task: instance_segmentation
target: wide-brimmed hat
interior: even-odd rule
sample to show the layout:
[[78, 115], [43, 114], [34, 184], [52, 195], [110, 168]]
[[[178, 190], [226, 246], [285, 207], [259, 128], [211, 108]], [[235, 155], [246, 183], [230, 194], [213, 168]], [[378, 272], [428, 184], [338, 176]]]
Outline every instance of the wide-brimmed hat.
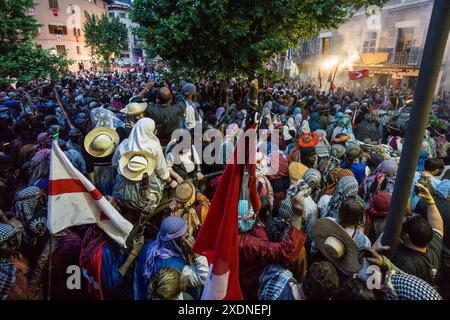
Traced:
[[120, 112], [129, 115], [137, 115], [144, 112], [145, 111], [147, 107], [147, 103], [143, 103], [133, 102], [126, 105], [125, 108], [121, 109]]
[[146, 151], [130, 151], [122, 155], [119, 161], [119, 170], [122, 175], [129, 180], [134, 181], [140, 181], [145, 173], [151, 174], [155, 170], [156, 162], [155, 157], [150, 153]]
[[352, 239], [342, 227], [329, 218], [321, 218], [316, 223], [313, 229], [313, 237], [317, 247], [322, 254], [340, 270], [346, 273], [356, 273], [362, 266], [362, 262], [359, 258], [359, 251], [357, 246], [353, 239]]
[[184, 182], [177, 186], [175, 193], [175, 197], [177, 202], [184, 203], [188, 203], [192, 204], [194, 201], [196, 195], [195, 192], [195, 187], [189, 182]]
[[86, 136], [84, 140], [84, 146], [87, 152], [91, 155], [95, 157], [105, 157], [113, 153], [120, 140], [119, 136], [115, 130], [111, 128], [99, 127], [89, 132]]

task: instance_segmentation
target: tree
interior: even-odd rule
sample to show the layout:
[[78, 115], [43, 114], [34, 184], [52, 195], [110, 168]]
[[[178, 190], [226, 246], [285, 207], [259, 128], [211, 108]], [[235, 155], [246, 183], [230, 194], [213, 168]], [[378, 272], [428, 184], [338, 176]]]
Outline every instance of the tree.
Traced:
[[99, 61], [101, 67], [107, 69], [114, 61], [116, 59], [120, 57], [122, 51], [126, 50], [128, 46], [128, 31], [126, 25], [120, 22], [119, 17], [114, 17], [109, 19], [104, 13], [99, 20], [94, 14], [88, 16], [83, 28], [84, 30], [87, 47], [90, 47], [94, 55]]
[[306, 39], [317, 34], [324, 29], [335, 28], [339, 24], [346, 21], [356, 10], [371, 5], [383, 5], [387, 0], [257, 0], [252, 1], [232, 0], [135, 0], [130, 13], [132, 20], [141, 26], [137, 34], [145, 41], [155, 47], [161, 56], [166, 59], [171, 67], [184, 70], [189, 74], [199, 77], [211, 74], [225, 78], [237, 75], [253, 76], [260, 71], [264, 63], [276, 54], [298, 44], [301, 39]]
[[35, 6], [33, 0], [0, 0], [0, 84], [8, 84], [13, 82], [16, 78], [19, 83], [23, 83], [32, 80], [49, 76], [53, 79], [58, 78], [66, 69], [69, 63], [64, 54], [58, 55], [53, 54], [50, 50], [46, 50], [36, 47], [33, 41], [39, 26], [38, 22], [31, 16], [27, 13]]

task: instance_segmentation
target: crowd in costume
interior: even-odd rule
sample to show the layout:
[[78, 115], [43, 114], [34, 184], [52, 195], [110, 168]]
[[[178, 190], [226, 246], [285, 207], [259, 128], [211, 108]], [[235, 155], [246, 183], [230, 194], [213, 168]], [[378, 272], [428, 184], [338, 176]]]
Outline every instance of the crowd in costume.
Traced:
[[[81, 299], [196, 300], [201, 298], [210, 267], [207, 259], [192, 249], [209, 209], [226, 165], [232, 161], [237, 138], [254, 121], [258, 131], [256, 158], [256, 190], [261, 206], [254, 209], [249, 194], [242, 188], [238, 204], [238, 228], [239, 283], [244, 298], [254, 300], [421, 300], [450, 299], [450, 110], [443, 100], [433, 104], [415, 172], [413, 185], [403, 187], [411, 190], [399, 243], [394, 255], [388, 258], [380, 241], [385, 227], [394, 189], [400, 155], [414, 97], [407, 91], [398, 93], [399, 99], [391, 99], [381, 87], [369, 88], [361, 97], [341, 87], [326, 93], [312, 83], [292, 82], [270, 84], [267, 80], [254, 98], [249, 82], [235, 79], [225, 82], [211, 80], [162, 81], [145, 68], [139, 71], [95, 73], [88, 72], [64, 77], [58, 82], [39, 81], [3, 88], [0, 94], [0, 190], [0, 298], [4, 300], [27, 299]], [[95, 224], [74, 226], [50, 236], [47, 224], [50, 160], [54, 138], [75, 168], [89, 179], [127, 221], [143, 228], [139, 251], [129, 269], [120, 270], [130, 252], [116, 243]], [[201, 152], [217, 142], [206, 130], [215, 128], [223, 133], [213, 164], [203, 161]], [[79, 266], [83, 272], [80, 290], [69, 290], [66, 285], [67, 266]], [[370, 288], [367, 284], [375, 264], [380, 286]], [[187, 140], [172, 134], [182, 128], [192, 140]], [[129, 237], [126, 248], [134, 248], [137, 237]], [[244, 171], [241, 186], [246, 185], [251, 177]], [[52, 280], [48, 279], [51, 262]]]

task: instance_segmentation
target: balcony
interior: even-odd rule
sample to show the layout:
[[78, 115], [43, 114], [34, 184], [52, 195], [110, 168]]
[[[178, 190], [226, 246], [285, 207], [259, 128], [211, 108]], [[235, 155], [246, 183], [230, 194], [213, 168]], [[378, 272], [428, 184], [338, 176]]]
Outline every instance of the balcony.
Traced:
[[392, 49], [379, 49], [375, 52], [368, 52], [360, 53], [360, 59], [359, 63], [366, 65], [389, 65], [396, 66], [415, 67], [419, 67], [422, 57], [423, 49], [419, 48], [414, 48], [409, 52], [396, 52]]

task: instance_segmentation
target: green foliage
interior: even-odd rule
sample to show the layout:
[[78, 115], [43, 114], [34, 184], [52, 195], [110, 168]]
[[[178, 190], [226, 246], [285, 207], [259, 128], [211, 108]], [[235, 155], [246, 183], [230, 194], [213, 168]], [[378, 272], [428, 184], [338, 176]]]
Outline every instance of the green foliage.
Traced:
[[103, 14], [99, 20], [95, 15], [88, 16], [83, 28], [84, 30], [87, 47], [90, 47], [94, 55], [99, 61], [100, 66], [106, 70], [113, 63], [115, 59], [120, 58], [121, 52], [127, 49], [128, 45], [128, 31], [126, 25], [120, 22], [119, 17], [114, 17], [110, 19], [104, 14]]
[[51, 79], [56, 80], [66, 71], [69, 64], [65, 54], [54, 55], [48, 51], [41, 48], [37, 48], [31, 41], [21, 43], [14, 48], [10, 50], [5, 54], [0, 56], [0, 83], [6, 84], [14, 81], [10, 78], [15, 78], [20, 83], [25, 83], [25, 82], [50, 76]]
[[20, 83], [48, 76], [56, 79], [67, 67], [69, 62], [66, 60], [65, 55], [54, 56], [49, 50], [38, 48], [32, 42], [36, 34], [37, 29], [39, 25], [35, 19], [27, 14], [29, 8], [33, 8], [35, 5], [32, 0], [0, 0], [0, 83], [4, 84], [11, 83], [13, 78], [17, 79]]
[[388, 0], [255, 0], [251, 1], [233, 0], [135, 0], [130, 15], [133, 20], [141, 26], [137, 34], [154, 48], [168, 62], [172, 69], [182, 70], [187, 74], [199, 77], [211, 74], [220, 78], [245, 75], [251, 77], [258, 73], [266, 62], [276, 54], [298, 44], [300, 40], [309, 38], [324, 29], [336, 28], [338, 24], [346, 21], [356, 10], [372, 4], [382, 5]]

